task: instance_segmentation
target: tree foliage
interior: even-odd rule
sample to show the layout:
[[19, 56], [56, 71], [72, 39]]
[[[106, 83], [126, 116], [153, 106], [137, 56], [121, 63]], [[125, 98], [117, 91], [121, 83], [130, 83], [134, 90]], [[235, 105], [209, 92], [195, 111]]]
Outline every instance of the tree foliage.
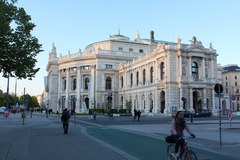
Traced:
[[28, 94], [24, 95], [26, 96], [22, 95], [20, 98], [20, 104], [25, 105], [28, 109], [31, 108], [39, 107], [39, 104], [36, 97], [35, 96], [31, 96]]
[[36, 62], [37, 62], [36, 58], [37, 54], [41, 52], [41, 44], [38, 43], [38, 39], [30, 34], [35, 26], [31, 21], [31, 17], [27, 14], [23, 8], [19, 8], [15, 6], [16, 0], [9, 1], [7, 0], [0, 0], [0, 73], [2, 73], [4, 77], [16, 77], [19, 79], [32, 79], [39, 70], [39, 68], [35, 68]]
[[126, 100], [126, 104], [124, 105], [126, 105], [126, 109], [128, 112], [129, 114], [132, 110], [132, 102], [133, 101], [129, 100], [130, 101]]

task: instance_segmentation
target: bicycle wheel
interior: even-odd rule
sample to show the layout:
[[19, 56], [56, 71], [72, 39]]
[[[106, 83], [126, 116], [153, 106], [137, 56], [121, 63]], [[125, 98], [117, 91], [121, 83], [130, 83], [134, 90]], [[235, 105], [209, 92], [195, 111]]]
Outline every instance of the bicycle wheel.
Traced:
[[197, 160], [197, 156], [196, 155], [193, 151], [189, 149], [184, 155], [184, 160]]
[[175, 145], [173, 144], [169, 144], [167, 148], [167, 154], [168, 160], [175, 160], [174, 157], [171, 156], [171, 153], [174, 153], [175, 147]]

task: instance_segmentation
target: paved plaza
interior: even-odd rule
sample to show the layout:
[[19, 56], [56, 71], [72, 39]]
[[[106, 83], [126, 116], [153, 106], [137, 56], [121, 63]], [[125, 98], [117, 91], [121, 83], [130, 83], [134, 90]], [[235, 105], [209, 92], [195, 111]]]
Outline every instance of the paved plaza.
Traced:
[[[90, 120], [88, 116], [80, 116], [72, 117], [68, 135], [63, 134], [62, 126], [60, 120], [60, 115], [49, 115], [47, 119], [45, 114], [34, 113], [32, 118], [28, 115], [23, 126], [20, 114], [12, 114], [7, 118], [1, 116], [0, 119], [1, 130], [0, 135], [1, 140], [0, 149], [0, 160], [56, 160], [54, 159], [63, 160], [80, 160], [93, 160], [91, 159], [105, 160], [122, 159], [163, 160], [167, 159], [166, 152], [167, 145], [164, 140], [164, 137], [169, 134], [171, 118], [165, 116], [151, 117], [144, 117], [139, 121], [132, 121], [132, 117], [114, 117], [114, 120], [110, 120], [105, 116], [97, 116], [97, 120]], [[189, 126], [196, 135], [198, 137], [189, 141], [190, 147], [194, 150], [200, 160], [236, 160], [240, 158], [240, 140], [238, 137], [240, 129], [240, 118], [236, 116], [232, 123], [231, 129], [228, 121], [223, 116], [222, 133], [222, 148], [219, 147], [219, 139], [218, 120], [213, 118], [194, 119], [194, 123], [190, 123], [188, 118]]]

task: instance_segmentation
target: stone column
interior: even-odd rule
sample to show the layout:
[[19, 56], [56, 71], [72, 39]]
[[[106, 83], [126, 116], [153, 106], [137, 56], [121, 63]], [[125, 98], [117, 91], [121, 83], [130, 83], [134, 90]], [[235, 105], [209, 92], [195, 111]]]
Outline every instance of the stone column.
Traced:
[[[215, 92], [213, 88], [212, 91], [212, 108], [213, 106], [212, 110], [216, 110], [216, 109], [215, 106], [216, 108], [215, 104], [216, 106], [215, 101]], [[217, 109], [218, 109], [218, 108], [217, 107]]]
[[153, 97], [154, 97], [154, 107], [153, 105], [154, 108], [153, 109], [155, 113], [158, 113], [158, 107], [159, 109], [158, 100], [159, 99], [158, 96], [157, 89], [155, 89]]
[[80, 93], [82, 87], [81, 86], [81, 72], [80, 67], [77, 67], [77, 89], [76, 87], [77, 91], [76, 104], [76, 112], [81, 112], [81, 108], [80, 95], [81, 91]]
[[189, 106], [190, 104], [190, 110], [189, 108], [190, 112], [194, 112], [193, 103], [193, 92], [191, 87], [189, 90], [189, 95], [190, 95], [189, 99], [190, 97], [189, 104], [190, 102]]
[[205, 76], [206, 78], [205, 71], [205, 58], [203, 58], [202, 61], [202, 78], [204, 82], [205, 80]]
[[189, 58], [189, 62], [188, 60], [189, 66], [189, 81], [193, 80], [192, 79], [192, 61], [190, 56]]
[[88, 94], [89, 100], [89, 107], [90, 109], [94, 108], [93, 103], [94, 105], [94, 86], [95, 88], [94, 84], [95, 74], [94, 75], [95, 71], [94, 73], [95, 67], [96, 66], [92, 66], [90, 67], [91, 71], [90, 83], [89, 88], [89, 96]]
[[179, 88], [179, 109], [182, 110], [183, 110], [183, 101], [181, 99], [183, 96], [183, 89], [181, 88]]
[[214, 76], [214, 59], [212, 57], [211, 62], [211, 78], [213, 82]]
[[159, 72], [158, 71], [158, 65], [157, 61], [154, 61], [154, 68], [153, 69], [154, 73], [153, 82], [154, 84], [157, 83], [158, 77], [157, 76]]
[[206, 108], [206, 88], [204, 88], [203, 91], [203, 106], [205, 110]]
[[182, 57], [183, 56], [179, 55], [179, 75], [181, 77], [179, 77], [181, 81], [182, 75]]
[[59, 112], [63, 111], [61, 109], [61, 93], [62, 89], [61, 91], [62, 84], [61, 79], [61, 70], [59, 70], [58, 84], [58, 103], [57, 107], [58, 105], [57, 111]]
[[69, 107], [71, 106], [67, 105], [70, 103], [68, 103], [69, 99], [69, 78], [70, 80], [69, 75], [69, 68], [67, 68], [66, 71], [66, 88], [65, 92], [66, 96], [65, 105], [66, 108], [71, 109]]

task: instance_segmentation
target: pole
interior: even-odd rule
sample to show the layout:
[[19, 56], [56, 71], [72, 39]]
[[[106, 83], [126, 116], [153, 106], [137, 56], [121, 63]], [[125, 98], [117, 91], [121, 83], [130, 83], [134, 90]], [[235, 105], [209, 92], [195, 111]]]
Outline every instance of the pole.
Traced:
[[222, 139], [221, 126], [221, 103], [220, 90], [220, 85], [218, 85], [218, 89], [219, 93], [218, 91], [219, 101], [219, 127], [220, 141], [220, 149], [222, 146]]
[[15, 108], [14, 109], [16, 108], [16, 98], [17, 86], [17, 79], [16, 77], [15, 86], [15, 91], [14, 104]]
[[9, 76], [9, 72], [8, 75], [7, 85], [7, 89], [6, 102], [6, 107], [8, 110], [9, 104], [9, 78], [10, 80]]
[[[23, 107], [23, 115], [25, 115], [25, 111], [24, 113], [25, 105], [25, 88], [24, 86], [24, 91], [23, 104], [24, 108]], [[25, 117], [24, 116], [22, 117], [23, 121], [23, 125], [24, 125], [24, 121]]]

